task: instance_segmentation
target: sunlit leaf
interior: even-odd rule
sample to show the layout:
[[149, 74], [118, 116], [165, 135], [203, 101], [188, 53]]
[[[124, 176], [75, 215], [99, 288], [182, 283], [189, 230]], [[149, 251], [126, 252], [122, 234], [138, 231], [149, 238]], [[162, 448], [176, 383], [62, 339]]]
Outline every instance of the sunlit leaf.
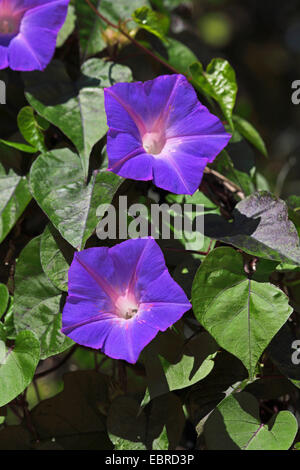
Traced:
[[194, 79], [196, 84], [203, 93], [215, 99], [219, 104], [225, 117], [233, 129], [232, 118], [232, 114], [236, 99], [237, 87], [236, 79], [234, 70], [228, 62], [227, 60], [218, 58], [217, 59], [213, 59], [207, 67], [206, 71], [204, 71], [202, 64], [198, 62], [191, 65], [190, 70]]
[[241, 254], [228, 247], [221, 247], [212, 251], [202, 263], [194, 279], [192, 291], [192, 302], [194, 312], [198, 320], [213, 337], [219, 345], [240, 359], [248, 370], [251, 379], [254, 375], [256, 365], [261, 355], [272, 339], [292, 313], [292, 309], [289, 305], [287, 296], [279, 289], [269, 283], [262, 283], [249, 279], [244, 270], [244, 263]]
[[7, 235], [21, 215], [30, 201], [31, 197], [28, 187], [27, 178], [16, 175], [11, 169], [7, 175], [4, 169], [0, 164], [0, 243]]
[[41, 347], [41, 358], [44, 359], [48, 357], [62, 352], [74, 343], [71, 340], [61, 333], [61, 316], [60, 312], [61, 292], [49, 281], [42, 268], [40, 258], [40, 236], [30, 241], [26, 246], [21, 253], [16, 266], [15, 283], [14, 312], [14, 325], [18, 333], [24, 330], [30, 330], [34, 332], [40, 341]]
[[74, 248], [79, 249], [83, 248], [86, 241], [91, 235], [97, 226], [99, 219], [96, 214], [98, 207], [102, 204], [110, 203], [113, 197], [123, 180], [116, 174], [103, 170], [94, 172], [89, 183], [85, 184], [79, 156], [68, 149], [59, 149], [39, 156], [32, 166], [30, 177], [30, 183], [34, 197], [40, 206], [60, 233]]
[[205, 437], [208, 449], [221, 450], [288, 450], [291, 446], [297, 432], [297, 423], [296, 419], [290, 411], [280, 411], [276, 416], [275, 414], [267, 424], [262, 423], [259, 414], [258, 403], [254, 397], [244, 391], [235, 395], [231, 395], [222, 401], [209, 417], [205, 425]]
[[8, 403], [21, 393], [30, 383], [32, 379], [40, 357], [40, 345], [38, 340], [34, 334], [30, 331], [23, 331], [18, 334], [14, 346], [8, 347], [5, 344], [0, 338], [0, 407]]

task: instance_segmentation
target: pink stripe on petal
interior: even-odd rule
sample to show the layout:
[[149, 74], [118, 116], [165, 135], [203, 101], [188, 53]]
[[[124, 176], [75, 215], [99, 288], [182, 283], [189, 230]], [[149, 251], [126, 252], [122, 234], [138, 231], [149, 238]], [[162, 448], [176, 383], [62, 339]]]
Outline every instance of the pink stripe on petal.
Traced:
[[142, 135], [147, 132], [146, 126], [145, 124], [138, 114], [131, 108], [129, 104], [124, 101], [109, 88], [105, 88], [106, 92], [110, 94], [126, 111], [133, 120], [138, 128], [141, 135]]
[[111, 321], [115, 321], [119, 318], [114, 314], [109, 312], [102, 312], [98, 315], [93, 317], [90, 317], [77, 323], [75, 323], [69, 326], [63, 327], [61, 331], [65, 334], [67, 335], [71, 333], [74, 330], [78, 328], [88, 324], [97, 322], [110, 320]]
[[82, 261], [78, 255], [76, 259], [79, 263], [91, 276], [99, 285], [104, 291], [112, 300], [114, 303], [119, 296], [119, 295], [115, 289], [106, 281], [104, 277], [103, 277], [92, 269], [86, 264]]

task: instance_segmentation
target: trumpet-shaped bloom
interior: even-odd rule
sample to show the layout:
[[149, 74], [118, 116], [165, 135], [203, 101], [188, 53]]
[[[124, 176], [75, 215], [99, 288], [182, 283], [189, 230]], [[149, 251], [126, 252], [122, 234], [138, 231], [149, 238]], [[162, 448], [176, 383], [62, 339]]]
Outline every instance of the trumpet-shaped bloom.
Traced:
[[8, 67], [14, 70], [23, 71], [42, 70], [48, 65], [55, 51], [57, 35], [66, 18], [69, 0], [0, 0], [0, 69]]
[[107, 140], [107, 150], [109, 161], [109, 169], [123, 177], [138, 180], [153, 180], [155, 185], [169, 191], [179, 194], [193, 194], [198, 188], [202, 178], [205, 166], [212, 161], [227, 144], [231, 136], [225, 130], [219, 119], [208, 111], [206, 107], [200, 103], [194, 90], [185, 77], [179, 74], [158, 77], [151, 81], [131, 83], [118, 83], [104, 90], [105, 96], [105, 107], [109, 129]]
[[141, 351], [156, 335], [160, 331], [164, 331], [179, 319], [191, 306], [183, 290], [172, 278], [167, 270], [162, 252], [153, 237], [125, 241], [111, 248], [102, 247], [90, 248], [76, 253], [69, 271], [69, 291], [62, 318], [62, 332], [81, 345], [101, 350], [107, 355], [116, 359], [122, 359], [132, 363], [136, 362]]

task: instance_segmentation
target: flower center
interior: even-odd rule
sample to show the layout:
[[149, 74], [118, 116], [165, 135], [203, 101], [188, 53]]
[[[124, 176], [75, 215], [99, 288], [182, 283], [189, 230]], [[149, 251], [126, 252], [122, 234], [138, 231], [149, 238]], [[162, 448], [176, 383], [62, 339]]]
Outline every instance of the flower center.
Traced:
[[7, 16], [0, 16], [0, 34], [6, 34], [4, 35], [16, 33], [15, 32], [18, 30], [18, 23], [14, 18]]
[[163, 132], [148, 132], [146, 133], [145, 133], [142, 139], [143, 145], [144, 148], [147, 153], [156, 155], [157, 154], [161, 153], [161, 152], [165, 145], [166, 141], [166, 140], [165, 136]]
[[126, 294], [122, 296], [119, 296], [116, 302], [116, 311], [117, 315], [126, 319], [129, 319], [133, 317], [138, 311], [139, 307], [137, 302], [133, 294], [126, 292]]

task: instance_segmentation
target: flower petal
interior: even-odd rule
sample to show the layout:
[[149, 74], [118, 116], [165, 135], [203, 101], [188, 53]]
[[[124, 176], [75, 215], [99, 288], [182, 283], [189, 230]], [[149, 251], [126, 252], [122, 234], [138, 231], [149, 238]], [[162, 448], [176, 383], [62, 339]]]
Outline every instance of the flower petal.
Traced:
[[103, 352], [107, 355], [115, 359], [123, 359], [130, 363], [136, 363], [137, 360], [143, 348], [155, 337], [158, 332], [158, 330], [147, 324], [134, 318], [130, 320], [125, 320], [114, 323], [113, 327], [110, 331], [108, 335], [103, 348]]
[[169, 139], [163, 153], [170, 154], [174, 154], [174, 158], [177, 155], [190, 155], [202, 159], [206, 159], [210, 164], [220, 152], [227, 144], [231, 137], [229, 134], [223, 133], [218, 134], [210, 135], [185, 136], [179, 137]]
[[140, 133], [146, 131], [144, 120], [144, 116], [147, 115], [147, 106], [144, 97], [143, 85], [140, 81], [134, 84], [128, 83], [118, 83], [109, 88], [104, 88], [105, 108], [107, 116], [107, 122], [109, 127], [120, 131], [125, 131], [133, 135], [139, 140], [140, 138]]
[[153, 183], [157, 186], [177, 194], [193, 194], [199, 187], [203, 174], [204, 169], [209, 160], [205, 158], [194, 157], [179, 150], [176, 149], [162, 154], [161, 157], [156, 159], [153, 170]]
[[52, 31], [57, 34], [64, 23], [67, 15], [67, 9], [69, 0], [41, 0], [28, 2], [31, 6], [26, 12], [22, 20], [21, 27], [21, 32], [25, 34], [28, 29], [37, 28], [40, 30], [45, 28]]
[[10, 43], [8, 49], [9, 63], [9, 67], [14, 70], [21, 71], [44, 70], [52, 58], [55, 49], [56, 39], [56, 35], [51, 31], [36, 28], [30, 32], [27, 30], [26, 34], [18, 34]]
[[162, 252], [156, 242], [151, 236], [146, 238], [128, 240], [111, 248], [110, 252], [115, 268], [114, 282], [124, 289], [128, 288], [134, 292], [138, 301], [143, 292], [151, 282], [161, 275], [165, 268], [165, 261]]
[[177, 147], [178, 151], [182, 151], [188, 154], [190, 153], [195, 156], [207, 158], [210, 163], [229, 142], [231, 135], [226, 132], [222, 124], [217, 117], [209, 113], [205, 107], [200, 105], [197, 110], [184, 118], [180, 119], [174, 120], [172, 125], [167, 128], [167, 144], [164, 150], [166, 153], [168, 148]]
[[[110, 166], [110, 170], [124, 177], [139, 180], [147, 180], [152, 179], [157, 186], [178, 194], [193, 194], [200, 184], [205, 166], [214, 159], [227, 144], [231, 137], [226, 131], [219, 119], [213, 115], [198, 100], [195, 90], [184, 76], [179, 74], [161, 76], [144, 83], [121, 83], [105, 89], [105, 106], [109, 128], [107, 150]], [[143, 140], [147, 149], [150, 153], [145, 153], [143, 146]]]
[[131, 134], [110, 129], [107, 135], [107, 152], [109, 156], [109, 170], [114, 172], [125, 178], [129, 178], [137, 180], [151, 180], [153, 176], [152, 169], [152, 165], [153, 157], [146, 153], [139, 140], [138, 140]]
[[99, 306], [97, 306], [91, 302], [69, 296], [65, 305], [63, 313], [62, 332], [76, 342], [84, 346], [98, 349], [102, 348], [103, 345], [116, 320], [114, 314], [99, 312]]
[[51, 0], [53, 1], [35, 0], [37, 1], [16, 2], [15, 9], [25, 10], [23, 18], [22, 16], [19, 33], [8, 43], [8, 53], [9, 67], [15, 70], [25, 71], [40, 70], [44, 70], [52, 58], [55, 50], [57, 35], [66, 18], [69, 0]]
[[138, 315], [140, 321], [143, 321], [149, 325], [162, 331], [164, 331], [174, 323], [180, 319], [184, 313], [191, 309], [191, 305], [186, 295], [181, 287], [175, 282], [166, 269], [158, 278], [148, 285], [147, 289], [140, 298], [140, 309]]
[[182, 81], [186, 80], [184, 76], [177, 74], [165, 75], [157, 77], [156, 79], [144, 82], [144, 92], [147, 105], [147, 113], [144, 119], [147, 127], [150, 131], [153, 123], [158, 120], [160, 125], [164, 125], [164, 120], [169, 113], [169, 110], [173, 103], [173, 99]]
[[[116, 359], [123, 359], [132, 363], [136, 362], [142, 349], [155, 337], [159, 330], [163, 331], [176, 321], [191, 307], [184, 292], [171, 277], [167, 270], [162, 252], [153, 238], [149, 237], [142, 239], [129, 240], [111, 248], [90, 248], [76, 254], [69, 271], [69, 294], [63, 311], [62, 332], [80, 344], [97, 349], [101, 348], [105, 354]], [[130, 317], [119, 315], [120, 297], [134, 298], [134, 304], [137, 308], [137, 313]]]
[[0, 46], [0, 69], [4, 69], [4, 68], [8, 67], [8, 59], [7, 48], [5, 47]]
[[[100, 310], [100, 305], [103, 306], [103, 299], [115, 300], [116, 293], [112, 286], [114, 285], [114, 267], [111, 259], [108, 255], [108, 248], [104, 247], [99, 248], [90, 248], [75, 254], [68, 275], [68, 283], [69, 287], [68, 291], [69, 295], [88, 300], [92, 300], [96, 303], [99, 302], [99, 308]], [[105, 310], [109, 309], [108, 305]]]

